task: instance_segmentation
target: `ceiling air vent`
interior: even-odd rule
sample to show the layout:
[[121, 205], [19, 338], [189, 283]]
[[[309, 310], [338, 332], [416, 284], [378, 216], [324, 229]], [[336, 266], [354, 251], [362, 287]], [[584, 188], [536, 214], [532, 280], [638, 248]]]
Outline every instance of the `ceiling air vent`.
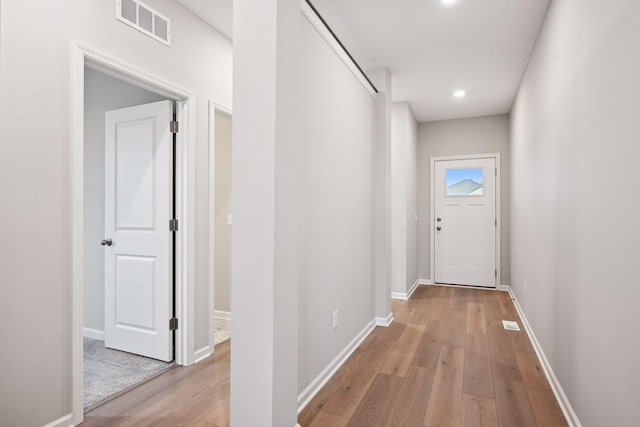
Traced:
[[170, 20], [142, 2], [137, 0], [116, 0], [116, 15], [118, 20], [132, 27], [170, 47]]

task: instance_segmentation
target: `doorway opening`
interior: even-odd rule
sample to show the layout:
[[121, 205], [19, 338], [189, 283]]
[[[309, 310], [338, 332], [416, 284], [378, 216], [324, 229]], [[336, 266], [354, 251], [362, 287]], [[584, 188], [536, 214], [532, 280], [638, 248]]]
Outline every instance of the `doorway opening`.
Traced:
[[[187, 365], [194, 363], [194, 291], [193, 230], [195, 206], [195, 182], [194, 178], [195, 148], [193, 93], [149, 73], [78, 43], [74, 43], [72, 77], [72, 195], [72, 323], [73, 423], [80, 424], [84, 417], [85, 366], [84, 339], [107, 338], [109, 321], [105, 318], [103, 331], [97, 321], [110, 310], [99, 311], [100, 302], [88, 302], [95, 290], [88, 291], [84, 285], [90, 286], [91, 278], [100, 277], [99, 257], [94, 254], [101, 251], [104, 258], [105, 301], [109, 300], [108, 273], [116, 276], [121, 285], [147, 283], [143, 286], [125, 288], [119, 285], [116, 299], [119, 332], [138, 332], [138, 336], [119, 336], [111, 347], [119, 348], [118, 340], [134, 347], [159, 330], [170, 331], [151, 357], [170, 364]], [[135, 163], [154, 158], [156, 148], [144, 143], [126, 151], [123, 145], [112, 151], [112, 165], [121, 165], [112, 172], [117, 179], [107, 177], [108, 152], [105, 147], [105, 166], [98, 172], [85, 163], [87, 147], [85, 143], [85, 127], [90, 128], [90, 105], [85, 102], [85, 86], [94, 78], [112, 78], [118, 86], [126, 87], [142, 96], [133, 106], [117, 105], [111, 110], [118, 125], [102, 127], [103, 135], [107, 129], [118, 129], [118, 137], [128, 138], [145, 130], [151, 135], [161, 133], [154, 127], [154, 113], [168, 122], [177, 120], [180, 126], [170, 125], [179, 133], [172, 135], [166, 159], [166, 175], [158, 173], [158, 167], [136, 168]], [[150, 228], [178, 230], [171, 239], [161, 239], [167, 249], [155, 255], [134, 252], [131, 245], [122, 253], [113, 252], [112, 263], [117, 263], [117, 268], [108, 268], [108, 250], [128, 246], [125, 236], [110, 237], [104, 234], [95, 242], [96, 235], [107, 232], [107, 212], [115, 213], [119, 231], [152, 235]], [[140, 308], [138, 303], [129, 304], [130, 297], [158, 292], [154, 267], [158, 263], [164, 264], [165, 272], [158, 276], [170, 290], [170, 298], [163, 299], [168, 318], [161, 320], [149, 314], [158, 308], [154, 305]], [[166, 177], [162, 185], [174, 187], [165, 193], [166, 218], [161, 218], [159, 212], [148, 209], [149, 205], [159, 205], [159, 192], [149, 190], [160, 177]], [[99, 180], [101, 172], [104, 182], [116, 182], [111, 190], [104, 186], [104, 203], [88, 207], [92, 199], [101, 199], [101, 195], [86, 191], [92, 176]], [[161, 108], [164, 112], [137, 111], [142, 115], [130, 120], [119, 116], [122, 112], [131, 113], [132, 109]], [[92, 216], [92, 210], [101, 210], [105, 228], [88, 234], [88, 228], [100, 222], [100, 215]], [[112, 195], [115, 207], [107, 210], [108, 191], [115, 189], [121, 193]], [[158, 242], [138, 240], [136, 244], [153, 248]], [[144, 353], [144, 349], [135, 349], [130, 353]], [[93, 188], [100, 188], [100, 183], [92, 182]], [[158, 348], [164, 355], [158, 356]], [[156, 369], [167, 368], [165, 364]]]
[[210, 212], [215, 212], [210, 217], [210, 253], [215, 254], [211, 259], [211, 277], [215, 285], [212, 284], [212, 294], [215, 294], [214, 300], [213, 315], [214, 345], [218, 345], [231, 337], [231, 237], [233, 220], [231, 203], [232, 187], [231, 177], [232, 151], [232, 115], [231, 111], [210, 101], [209, 106], [209, 122], [211, 127], [210, 152], [210, 164], [214, 165], [213, 172], [210, 178]]
[[168, 228], [169, 218], [174, 218], [174, 155], [173, 136], [168, 129], [174, 118], [174, 102], [162, 96], [85, 66], [84, 105], [84, 248], [83, 403], [85, 411], [173, 366], [174, 352], [174, 333], [167, 328], [167, 319], [174, 317], [173, 234]]
[[496, 288], [500, 283], [500, 154], [495, 154], [445, 157], [435, 157], [431, 159], [431, 257], [430, 261], [433, 283], [442, 284], [474, 286]]

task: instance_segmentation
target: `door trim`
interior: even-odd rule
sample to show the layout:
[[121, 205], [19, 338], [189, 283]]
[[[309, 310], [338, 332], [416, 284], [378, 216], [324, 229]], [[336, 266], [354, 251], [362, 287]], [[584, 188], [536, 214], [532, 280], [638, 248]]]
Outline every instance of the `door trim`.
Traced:
[[177, 170], [176, 176], [177, 184], [176, 207], [180, 225], [175, 251], [176, 261], [176, 314], [180, 327], [176, 334], [175, 352], [177, 364], [186, 366], [194, 363], [195, 285], [195, 166], [196, 157], [195, 148], [195, 94], [191, 91], [73, 40], [71, 47], [71, 154], [71, 170], [72, 198], [71, 202], [72, 276], [72, 293], [71, 297], [72, 315], [71, 333], [72, 341], [72, 412], [74, 425], [81, 423], [84, 417], [83, 398], [83, 289], [84, 281], [83, 264], [84, 194], [84, 70], [85, 66], [161, 95], [176, 102], [177, 117], [182, 121], [177, 137], [178, 149], [176, 154]]
[[495, 245], [496, 251], [495, 256], [497, 276], [496, 277], [496, 285], [495, 289], [501, 289], [501, 189], [501, 172], [500, 153], [490, 153], [486, 154], [467, 155], [453, 156], [430, 157], [430, 216], [429, 225], [430, 247], [430, 281], [435, 284], [435, 237], [433, 231], [435, 224], [435, 161], [483, 159], [495, 159], [497, 172], [496, 177], [496, 195], [495, 199], [496, 203], [495, 209], [497, 222], [496, 231], [496, 240]]
[[209, 99], [208, 104], [208, 147], [209, 161], [208, 168], [209, 202], [208, 207], [209, 211], [208, 224], [209, 229], [208, 240], [209, 259], [208, 262], [209, 296], [209, 334], [208, 345], [200, 349], [196, 349], [194, 364], [209, 356], [215, 352], [214, 334], [215, 330], [215, 214], [215, 115], [218, 114], [231, 118], [233, 110]]

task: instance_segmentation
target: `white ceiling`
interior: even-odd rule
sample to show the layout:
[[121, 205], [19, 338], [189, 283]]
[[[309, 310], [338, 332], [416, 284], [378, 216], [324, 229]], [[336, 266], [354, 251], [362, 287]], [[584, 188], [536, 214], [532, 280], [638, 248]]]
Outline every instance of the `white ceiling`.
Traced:
[[[397, 102], [408, 101], [419, 122], [497, 114], [509, 112], [550, 0], [460, 0], [448, 5], [439, 0], [312, 0], [315, 6], [365, 70], [380, 67], [387, 67], [392, 75], [392, 101]], [[458, 89], [466, 89], [467, 97], [457, 100], [451, 94]]]
[[[392, 102], [408, 102], [419, 122], [509, 113], [550, 0], [460, 0], [448, 5], [439, 0], [312, 0], [313, 4], [364, 70], [386, 67], [392, 74]], [[231, 39], [232, 33], [232, 0], [177, 0]], [[459, 89], [466, 89], [467, 97], [460, 99], [453, 98], [452, 93]]]
[[232, 39], [232, 33], [233, 21], [232, 16], [233, 4], [233, 0], [176, 0], [195, 14], [201, 17], [206, 22], [226, 36], [227, 38]]

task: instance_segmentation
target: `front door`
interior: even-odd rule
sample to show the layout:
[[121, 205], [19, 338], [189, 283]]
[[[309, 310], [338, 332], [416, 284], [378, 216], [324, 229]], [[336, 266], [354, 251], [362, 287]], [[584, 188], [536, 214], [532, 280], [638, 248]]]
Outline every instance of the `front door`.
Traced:
[[440, 160], [434, 162], [434, 207], [435, 283], [484, 286], [489, 287], [496, 287], [496, 158], [479, 158], [459, 160]]
[[102, 243], [105, 247], [105, 346], [165, 361], [173, 360], [173, 338], [168, 324], [173, 312], [172, 259], [172, 238], [169, 226], [172, 210], [172, 175], [173, 141], [169, 126], [173, 116], [173, 106], [171, 100], [106, 112], [105, 136], [106, 155], [105, 166], [105, 239]]

